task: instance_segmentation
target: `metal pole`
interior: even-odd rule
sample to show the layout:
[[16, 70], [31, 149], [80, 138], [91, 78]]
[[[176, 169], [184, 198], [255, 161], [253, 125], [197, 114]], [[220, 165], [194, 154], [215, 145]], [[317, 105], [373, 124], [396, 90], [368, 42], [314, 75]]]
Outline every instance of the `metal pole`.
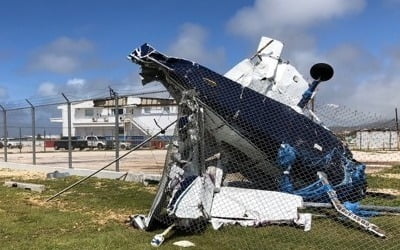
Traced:
[[[115, 107], [114, 105], [115, 125], [115, 130], [114, 134], [115, 140], [115, 159], [117, 159], [119, 158], [119, 144], [120, 146], [119, 139], [119, 112], [118, 97], [118, 93], [117, 93], [110, 87], [109, 86], [110, 91], [110, 95], [114, 97]], [[119, 161], [117, 160], [115, 163], [115, 171], [118, 172], [119, 172]]]
[[398, 115], [397, 108], [395, 108], [395, 118], [396, 124], [397, 140], [397, 148], [399, 151], [400, 147], [399, 142], [400, 142], [399, 133], [399, 128]]
[[4, 138], [4, 161], [7, 162], [7, 151], [8, 141], [7, 136], [8, 138], [7, 129], [7, 112], [5, 108], [1, 105], [0, 106], [0, 107], [3, 111], [3, 116], [4, 130], [3, 134]]
[[72, 150], [71, 133], [71, 129], [72, 125], [71, 118], [71, 103], [68, 98], [63, 94], [65, 93], [61, 93], [64, 98], [67, 102], [67, 106], [68, 120], [68, 164], [69, 168], [73, 168], [72, 165]]
[[19, 150], [21, 154], [22, 150], [22, 144], [21, 140], [22, 134], [22, 130], [20, 126], [19, 131]]
[[33, 165], [36, 165], [36, 133], [35, 126], [36, 128], [35, 119], [35, 108], [32, 104], [28, 99], [25, 99], [27, 103], [31, 106], [32, 122], [32, 149]]
[[[400, 213], [400, 207], [379, 206], [372, 205], [359, 205], [358, 208], [364, 210], [379, 211], [383, 212]], [[303, 202], [303, 207], [306, 208], [332, 208], [334, 207], [331, 203], [327, 203], [307, 202]]]
[[81, 183], [100, 172], [114, 163], [125, 157], [129, 154], [138, 149], [157, 136], [162, 133], [166, 133], [164, 132], [170, 127], [178, 121], [176, 120], [171, 123], [152, 136], [148, 138], [144, 141], [133, 148], [118, 158], [112, 161], [103, 167], [89, 175], [69, 186], [51, 197], [46, 200], [46, 202], [50, 201], [65, 192], [69, 190], [77, 185]]
[[44, 128], [43, 135], [43, 146], [44, 148], [43, 147], [45, 153], [46, 151], [46, 131]]

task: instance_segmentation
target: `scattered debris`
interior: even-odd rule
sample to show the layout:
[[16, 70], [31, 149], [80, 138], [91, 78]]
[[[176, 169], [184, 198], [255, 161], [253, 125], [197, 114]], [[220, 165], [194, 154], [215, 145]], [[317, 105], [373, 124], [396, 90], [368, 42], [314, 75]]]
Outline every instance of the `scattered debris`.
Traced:
[[381, 237], [385, 237], [385, 232], [382, 231], [379, 227], [372, 223], [371, 223], [355, 214], [349, 209], [343, 205], [341, 203], [337, 197], [336, 191], [334, 190], [327, 179], [326, 174], [322, 172], [318, 172], [318, 175], [324, 185], [324, 186], [335, 209], [341, 214], [347, 218], [355, 222], [366, 229], [367, 230]]
[[56, 170], [56, 171], [49, 173], [47, 173], [46, 178], [48, 179], [52, 179], [65, 178], [71, 175], [67, 172], [63, 172], [63, 173]]
[[9, 187], [13, 187], [20, 188], [26, 190], [38, 192], [40, 193], [44, 191], [45, 190], [45, 186], [40, 184], [25, 183], [10, 181], [6, 181], [4, 185], [5, 186]]
[[165, 238], [170, 231], [175, 227], [175, 224], [173, 224], [169, 226], [163, 233], [155, 235], [152, 240], [151, 243], [152, 246], [157, 247], [158, 247], [164, 242]]
[[195, 245], [195, 244], [189, 241], [185, 240], [180, 240], [182, 241], [177, 241], [173, 243], [173, 245], [186, 248], [187, 247], [194, 247]]

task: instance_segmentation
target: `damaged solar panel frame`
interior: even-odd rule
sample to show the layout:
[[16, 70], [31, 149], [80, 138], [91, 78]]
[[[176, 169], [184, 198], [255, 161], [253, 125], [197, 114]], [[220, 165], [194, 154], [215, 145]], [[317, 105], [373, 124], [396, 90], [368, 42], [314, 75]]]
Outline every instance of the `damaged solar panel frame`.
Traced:
[[277, 223], [284, 223], [304, 226], [305, 231], [311, 230], [311, 214], [297, 212], [307, 202], [331, 202], [340, 213], [376, 235], [384, 237], [385, 233], [375, 225], [360, 218], [340, 203], [347, 202], [357, 202], [364, 198], [366, 190], [365, 165], [353, 159], [352, 153], [342, 141], [321, 123], [316, 115], [307, 106], [319, 83], [331, 79], [334, 70], [327, 64], [315, 64], [310, 71], [314, 81], [310, 86], [294, 67], [280, 58], [283, 45], [279, 41], [263, 37], [255, 55], [241, 62], [223, 76], [192, 61], [166, 56], [145, 43], [127, 57], [140, 66], [143, 85], [153, 81], [161, 82], [179, 104], [178, 120], [173, 141], [169, 147], [163, 174], [156, 197], [148, 215], [133, 217], [132, 223], [143, 229], [150, 229], [156, 221], [192, 232], [201, 231], [209, 221], [215, 230], [226, 224], [239, 224], [245, 226], [259, 226]]

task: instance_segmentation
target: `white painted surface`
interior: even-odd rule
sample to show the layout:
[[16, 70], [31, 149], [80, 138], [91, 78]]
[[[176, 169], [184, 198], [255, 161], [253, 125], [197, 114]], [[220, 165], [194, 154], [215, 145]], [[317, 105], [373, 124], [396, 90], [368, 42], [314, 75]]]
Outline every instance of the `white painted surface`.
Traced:
[[212, 217], [231, 219], [267, 221], [294, 221], [298, 216], [297, 209], [303, 206], [302, 196], [300, 196], [279, 192], [231, 187], [221, 187], [220, 192], [219, 193], [215, 193], [211, 212]]
[[283, 61], [280, 57], [283, 48], [283, 44], [279, 41], [266, 37], [262, 37], [257, 50], [258, 54], [255, 57], [241, 61], [225, 74], [226, 77], [239, 83], [242, 85], [280, 102], [290, 106], [296, 106], [301, 99], [303, 94], [308, 88], [309, 84], [297, 70], [297, 69], [288, 62]]

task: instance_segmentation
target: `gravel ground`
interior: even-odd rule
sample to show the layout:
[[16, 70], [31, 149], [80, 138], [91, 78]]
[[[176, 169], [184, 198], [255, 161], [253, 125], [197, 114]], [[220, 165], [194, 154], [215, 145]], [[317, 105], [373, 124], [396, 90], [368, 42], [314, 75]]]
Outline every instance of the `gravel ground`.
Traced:
[[[135, 172], [159, 174], [162, 173], [167, 150], [137, 150], [128, 155], [120, 161], [120, 171], [127, 172]], [[93, 150], [85, 150], [83, 151], [75, 150], [72, 152], [73, 162], [73, 168], [98, 169], [103, 167], [115, 159], [115, 151]], [[68, 167], [68, 150], [63, 150], [55, 151], [51, 149], [44, 152], [36, 152], [36, 164], [58, 167]], [[7, 158], [8, 162], [19, 163], [32, 164], [33, 154], [26, 152], [19, 153], [19, 149], [12, 149], [8, 151]], [[4, 160], [4, 154], [2, 149], [0, 152], [0, 162]], [[109, 170], [115, 170], [115, 163], [107, 168]], [[120, 151], [119, 155], [121, 156], [129, 151]]]
[[[157, 150], [142, 149], [133, 152], [120, 161], [120, 171], [131, 172], [137, 172], [161, 174], [164, 166], [165, 157], [167, 150]], [[359, 161], [367, 164], [367, 172], [371, 173], [378, 172], [385, 168], [400, 164], [400, 151], [377, 151], [373, 152], [353, 151], [354, 158]], [[115, 158], [115, 151], [93, 150], [83, 150], [85, 151], [74, 150], [72, 154], [73, 156], [73, 168], [79, 168], [98, 169], [104, 166], [110, 162]], [[37, 150], [36, 159], [37, 164], [59, 167], [68, 167], [68, 151], [64, 150], [55, 151], [54, 149], [48, 148], [45, 153], [41, 147]], [[32, 152], [22, 152], [18, 149], [8, 149], [8, 162], [32, 164]], [[4, 149], [0, 149], [0, 162], [4, 160]], [[111, 165], [108, 169], [115, 170], [115, 165]], [[129, 151], [120, 151], [120, 156], [124, 154]]]

